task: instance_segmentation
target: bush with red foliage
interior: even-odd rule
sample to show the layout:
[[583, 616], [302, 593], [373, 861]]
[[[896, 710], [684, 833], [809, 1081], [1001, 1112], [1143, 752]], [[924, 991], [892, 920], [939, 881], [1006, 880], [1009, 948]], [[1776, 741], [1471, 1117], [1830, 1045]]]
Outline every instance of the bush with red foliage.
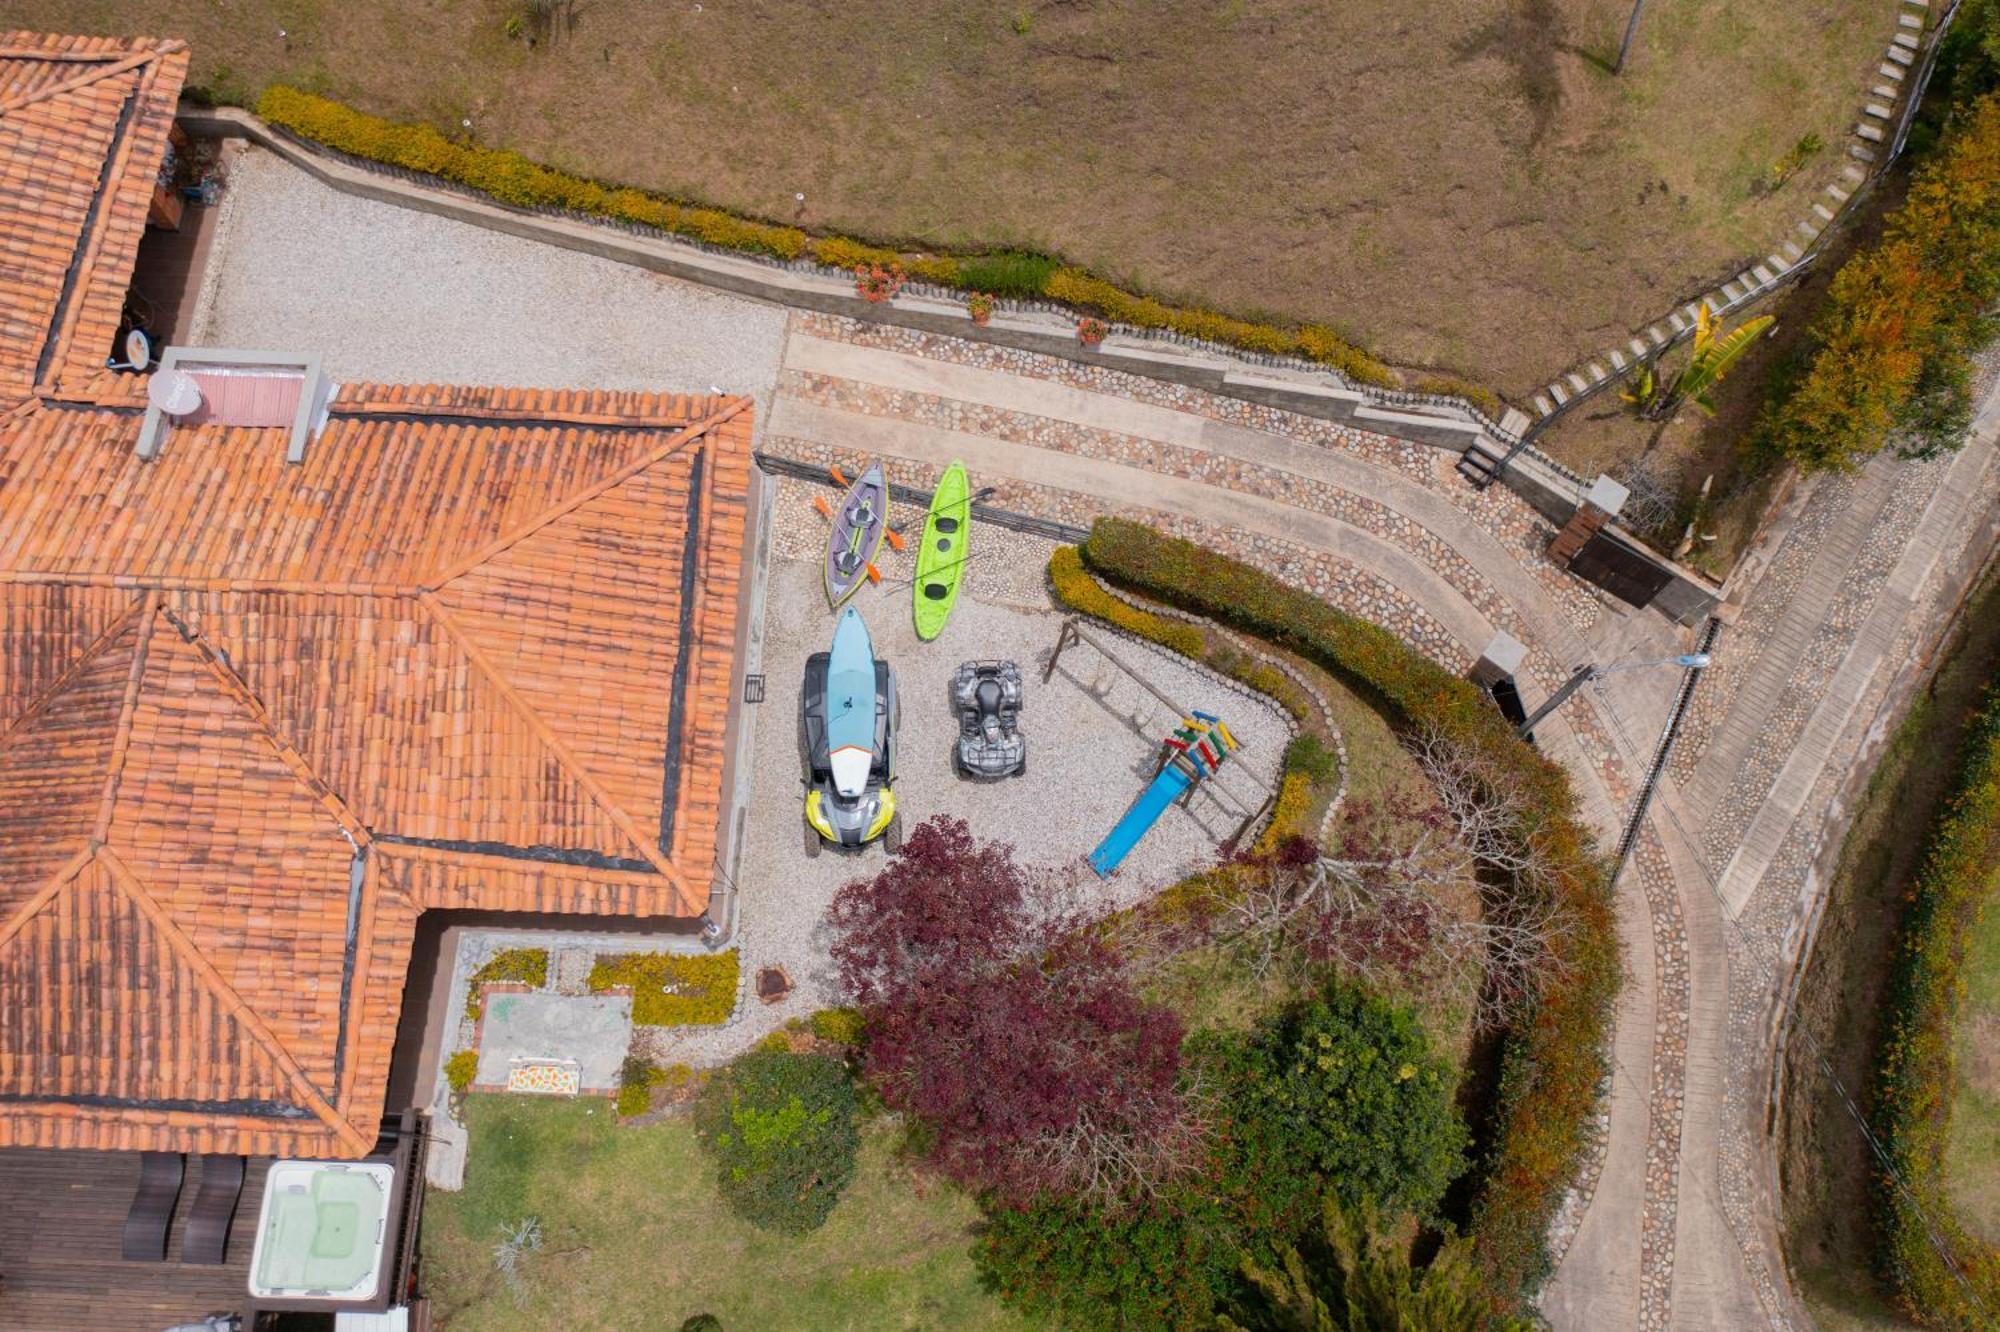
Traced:
[[843, 985], [866, 1018], [865, 1070], [887, 1103], [924, 1123], [932, 1164], [958, 1183], [1019, 1203], [1053, 1192], [1112, 1203], [1147, 1191], [1186, 1160], [1199, 1131], [1179, 1084], [1181, 1029], [1177, 1016], [1136, 994], [1117, 948], [1057, 901], [1056, 884], [1021, 868], [1003, 844], [975, 842], [963, 821], [939, 817], [917, 827], [879, 875], [843, 887], [829, 912]]

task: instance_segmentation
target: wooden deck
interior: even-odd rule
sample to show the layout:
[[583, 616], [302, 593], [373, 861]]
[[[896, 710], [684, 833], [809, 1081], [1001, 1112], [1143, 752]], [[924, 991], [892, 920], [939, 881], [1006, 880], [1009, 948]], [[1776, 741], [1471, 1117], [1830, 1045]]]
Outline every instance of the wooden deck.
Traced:
[[0, 1148], [0, 1327], [12, 1332], [154, 1332], [216, 1312], [241, 1312], [247, 1303], [246, 1280], [268, 1160], [251, 1160], [231, 1233], [225, 1265], [189, 1266], [178, 1261], [186, 1217], [199, 1183], [199, 1158], [190, 1158], [165, 1263], [133, 1263], [120, 1259], [121, 1230], [140, 1173], [137, 1154]]

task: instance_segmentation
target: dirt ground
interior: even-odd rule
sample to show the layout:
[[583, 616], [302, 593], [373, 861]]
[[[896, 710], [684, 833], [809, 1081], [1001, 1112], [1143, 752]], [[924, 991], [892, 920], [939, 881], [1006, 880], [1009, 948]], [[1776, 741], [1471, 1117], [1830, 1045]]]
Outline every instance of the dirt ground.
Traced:
[[[819, 228], [950, 246], [1024, 245], [1053, 251], [1154, 292], [1238, 311], [1328, 322], [1396, 364], [1448, 368], [1518, 394], [1766, 253], [1842, 165], [1840, 141], [1896, 20], [1886, 0], [1688, 0], [1648, 8], [1625, 73], [1609, 73], [1630, 0], [1047, 0], [832, 4], [816, 0], [575, 0], [573, 29], [532, 49], [508, 27], [533, 1], [160, 0], [139, 13], [125, 0], [0, 0], [0, 25], [185, 36], [194, 47], [193, 82], [226, 99], [251, 100], [266, 82], [288, 81], [394, 117], [420, 119], [575, 170]], [[1826, 145], [1776, 193], [1764, 188], [1771, 166], [1809, 132]]]
[[1893, 1310], [1871, 1272], [1876, 1237], [1871, 1227], [1873, 1158], [1818, 1058], [1864, 1106], [1880, 1035], [1879, 1011], [1905, 883], [1913, 870], [1938, 802], [1955, 772], [1964, 725], [1983, 687], [2000, 669], [2000, 569], [1995, 569], [1967, 603], [1933, 681], [1891, 743], [1851, 826], [1796, 1007], [1786, 1057], [1781, 1162], [1791, 1267], [1823, 1329], [1911, 1327]]

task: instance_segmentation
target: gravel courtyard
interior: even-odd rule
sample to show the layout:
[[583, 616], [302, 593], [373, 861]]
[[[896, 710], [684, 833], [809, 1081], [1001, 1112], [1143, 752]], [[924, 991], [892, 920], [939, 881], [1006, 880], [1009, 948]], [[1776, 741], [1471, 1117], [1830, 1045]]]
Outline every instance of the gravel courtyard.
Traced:
[[[883, 582], [856, 595], [877, 650], [896, 669], [902, 704], [897, 795], [906, 830], [939, 813], [965, 818], [977, 836], [1009, 842], [1027, 864], [1062, 865], [1080, 863], [1136, 797], [1151, 775], [1159, 738], [1174, 724], [1170, 711], [1087, 643], [1067, 649], [1050, 684], [1040, 678], [1064, 618], [1042, 585], [1050, 543], [975, 523], [965, 585], [946, 632], [932, 644], [917, 640], [910, 610], [910, 554], [883, 550]], [[880, 870], [886, 856], [879, 843], [856, 854], [804, 854], [796, 713], [805, 657], [830, 643], [834, 620], [826, 605], [818, 560], [825, 527], [809, 505], [813, 489], [788, 480], [782, 484], [774, 521], [763, 665], [768, 691], [755, 713], [753, 790], [741, 867], [738, 941], [745, 971], [782, 964], [799, 987], [786, 1001], [766, 1007], [747, 995], [737, 1021], [725, 1029], [641, 1033], [641, 1043], [661, 1062], [709, 1063], [730, 1057], [784, 1021], [836, 1002], [821, 918], [840, 885]], [[1205, 863], [1263, 793], [1257, 783], [1274, 784], [1291, 723], [1281, 711], [1163, 650], [1105, 634], [1111, 652], [1175, 701], [1223, 716], [1243, 746], [1222, 774], [1220, 795], [1199, 789], [1189, 809], [1170, 809], [1100, 892], [1106, 909], [1136, 900]], [[1029, 774], [991, 784], [960, 780], [950, 766], [958, 722], [948, 703], [948, 680], [960, 660], [999, 657], [1018, 662], [1027, 684], [1021, 726], [1029, 746]], [[898, 504], [892, 519], [906, 533], [921, 531], [921, 512]]]
[[248, 146], [234, 156], [193, 329], [200, 345], [320, 354], [335, 379], [704, 393], [711, 389], [756, 395], [761, 417], [777, 375], [786, 322], [786, 311], [628, 266], [331, 190], [273, 154]]

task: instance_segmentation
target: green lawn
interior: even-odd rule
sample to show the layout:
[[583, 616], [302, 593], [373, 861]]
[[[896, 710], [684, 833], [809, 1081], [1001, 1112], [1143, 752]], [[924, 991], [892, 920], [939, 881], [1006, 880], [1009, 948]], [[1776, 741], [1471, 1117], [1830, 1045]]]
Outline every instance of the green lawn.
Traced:
[[[822, 229], [956, 246], [1023, 245], [1052, 251], [1173, 298], [1329, 323], [1395, 363], [1468, 373], [1508, 392], [1532, 392], [1573, 358], [1599, 350], [1774, 248], [1845, 163], [1843, 139], [1896, 27], [1886, 0], [1684, 0], [1650, 5], [1625, 73], [1609, 73], [1631, 0], [952, 0], [827, 4], [795, 0], [579, 0], [571, 34], [528, 49], [521, 0], [165, 0], [140, 8], [125, 0], [0, 0], [0, 25], [182, 36], [193, 43], [193, 81], [224, 97], [252, 99], [267, 82], [287, 81], [399, 119], [419, 119], [570, 169]], [[1772, 166], [1808, 133], [1826, 145], [1781, 189], [1766, 188]]]
[[[671, 1332], [693, 1313], [713, 1312], [728, 1329], [1006, 1329], [1026, 1326], [981, 1289], [967, 1250], [977, 1211], [968, 1199], [916, 1175], [894, 1158], [895, 1131], [879, 1122], [866, 1128], [859, 1173], [824, 1228], [800, 1240], [759, 1231], [728, 1212], [716, 1193], [711, 1165], [685, 1117], [641, 1128], [618, 1127], [607, 1102], [473, 1096], [466, 1105], [472, 1145], [465, 1190], [428, 1196], [423, 1233], [425, 1285], [453, 1332], [522, 1332], [558, 1327]], [[525, 1259], [518, 1302], [493, 1268], [492, 1250], [501, 1226], [537, 1216], [546, 1238], [542, 1251]]]

